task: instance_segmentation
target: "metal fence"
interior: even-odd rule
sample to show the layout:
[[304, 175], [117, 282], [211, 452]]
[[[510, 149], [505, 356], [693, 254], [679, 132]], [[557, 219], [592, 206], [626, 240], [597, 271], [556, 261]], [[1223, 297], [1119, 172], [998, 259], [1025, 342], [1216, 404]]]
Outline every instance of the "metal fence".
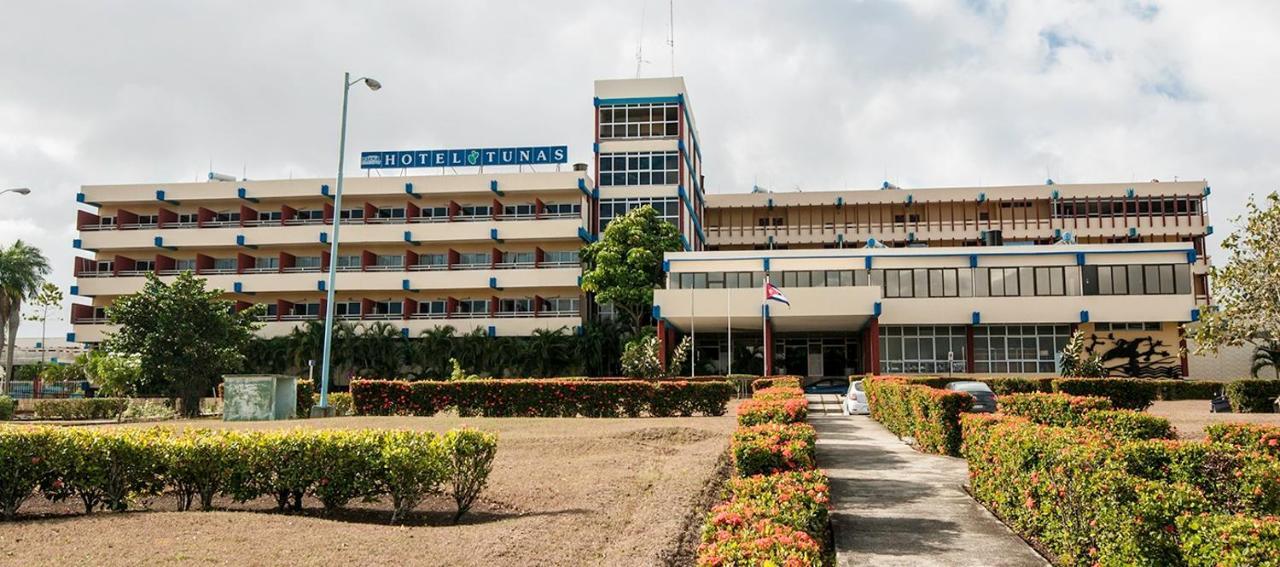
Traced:
[[85, 387], [88, 381], [68, 381], [54, 382], [32, 381], [10, 381], [0, 386], [0, 394], [7, 395], [15, 399], [66, 398], [73, 398], [84, 397]]

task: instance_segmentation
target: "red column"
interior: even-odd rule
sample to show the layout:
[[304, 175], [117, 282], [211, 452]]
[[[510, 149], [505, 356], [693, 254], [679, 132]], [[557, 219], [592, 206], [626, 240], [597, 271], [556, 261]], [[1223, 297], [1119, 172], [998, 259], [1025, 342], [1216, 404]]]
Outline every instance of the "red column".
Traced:
[[771, 320], [765, 318], [763, 336], [763, 353], [764, 358], [763, 363], [763, 376], [773, 376], [773, 370], [772, 365], [774, 357], [773, 350], [773, 334]]
[[664, 319], [657, 320], [657, 329], [656, 333], [659, 341], [659, 352], [658, 354], [661, 368], [666, 368], [668, 359], [668, 330]]
[[965, 363], [966, 373], [972, 374], [975, 373], [975, 341], [974, 337], [975, 335], [973, 325], [966, 325], [966, 361]]
[[880, 358], [879, 335], [879, 328], [878, 317], [871, 317], [870, 322], [869, 336], [871, 359], [868, 374], [873, 375], [879, 375]]

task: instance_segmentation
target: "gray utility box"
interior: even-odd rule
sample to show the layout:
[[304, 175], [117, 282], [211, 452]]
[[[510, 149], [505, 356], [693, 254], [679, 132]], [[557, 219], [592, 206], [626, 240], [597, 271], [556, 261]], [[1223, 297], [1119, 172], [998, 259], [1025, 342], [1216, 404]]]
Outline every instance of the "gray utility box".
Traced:
[[223, 394], [224, 398], [223, 421], [287, 420], [296, 417], [297, 378], [293, 376], [279, 375], [224, 375]]

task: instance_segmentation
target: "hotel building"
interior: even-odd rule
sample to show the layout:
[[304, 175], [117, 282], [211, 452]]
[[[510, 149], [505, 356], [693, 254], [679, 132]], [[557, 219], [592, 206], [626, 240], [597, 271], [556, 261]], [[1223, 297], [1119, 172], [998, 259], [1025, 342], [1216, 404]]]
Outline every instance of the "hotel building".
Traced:
[[[111, 330], [102, 314], [113, 298], [139, 290], [149, 270], [167, 278], [191, 269], [243, 306], [266, 305], [264, 336], [285, 334], [302, 321], [323, 319], [326, 272], [332, 261], [338, 269], [336, 314], [340, 320], [390, 323], [409, 336], [442, 325], [499, 336], [528, 335], [536, 329], [576, 329], [595, 314], [580, 290], [579, 248], [597, 237], [610, 220], [645, 204], [679, 227], [684, 251], [667, 254], [667, 285], [655, 293], [653, 316], [668, 350], [680, 335], [694, 334], [699, 373], [718, 373], [733, 372], [838, 375], [868, 373], [1051, 374], [1065, 339], [1077, 328], [1116, 375], [1186, 375], [1180, 325], [1195, 320], [1207, 300], [1205, 238], [1212, 231], [1205, 212], [1209, 186], [1199, 181], [918, 189], [775, 193], [707, 193], [697, 126], [682, 78], [596, 81], [592, 164], [532, 173], [485, 160], [463, 163], [466, 173], [349, 178], [344, 181], [344, 211], [333, 210], [332, 179], [84, 186], [79, 196], [75, 294], [88, 300], [73, 306], [73, 341], [97, 343]], [[792, 304], [761, 305], [765, 278], [781, 288]], [[329, 234], [335, 214], [343, 224], [339, 256], [329, 258]]]

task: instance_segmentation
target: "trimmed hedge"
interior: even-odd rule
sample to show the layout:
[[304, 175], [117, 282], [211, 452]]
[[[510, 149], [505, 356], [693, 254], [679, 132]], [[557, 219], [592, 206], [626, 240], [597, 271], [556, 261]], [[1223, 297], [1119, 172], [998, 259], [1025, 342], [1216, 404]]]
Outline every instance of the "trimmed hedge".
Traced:
[[[1024, 418], [980, 415], [964, 416], [964, 454], [969, 464], [972, 493], [1020, 534], [1038, 540], [1065, 565], [1203, 565], [1184, 548], [1190, 532], [1182, 532], [1187, 515], [1237, 513], [1264, 517], [1280, 509], [1280, 461], [1222, 444], [1160, 440], [1116, 442], [1116, 438], [1089, 427], [1059, 427], [1035, 424]], [[1234, 536], [1258, 537], [1247, 531]], [[1251, 541], [1266, 543], [1265, 537]]]
[[126, 398], [70, 398], [66, 399], [42, 399], [35, 402], [34, 409], [35, 417], [45, 419], [66, 419], [79, 420], [102, 419], [119, 419], [120, 415], [127, 409], [130, 401]]
[[1212, 423], [1205, 426], [1206, 437], [1210, 441], [1226, 443], [1247, 450], [1264, 453], [1280, 459], [1280, 426], [1259, 424], [1241, 423]]
[[443, 490], [454, 495], [460, 516], [483, 488], [491, 467], [497, 439], [490, 434], [469, 429], [453, 430], [441, 436], [428, 432], [365, 430], [306, 430], [261, 432], [149, 429], [94, 430], [81, 428], [30, 428], [0, 427], [0, 509], [6, 518], [14, 518], [23, 502], [38, 491], [52, 501], [79, 500], [88, 514], [99, 508], [122, 512], [137, 498], [174, 493], [181, 510], [189, 510], [198, 499], [202, 509], [210, 509], [214, 495], [221, 494], [240, 502], [274, 495], [278, 509], [302, 510], [304, 495], [319, 500], [328, 512], [344, 506], [351, 500], [390, 496], [393, 504], [392, 521], [400, 519], [426, 495]]
[[1132, 410], [1100, 410], [1086, 413], [1082, 418], [1080, 425], [1104, 432], [1117, 438], [1133, 440], [1166, 439], [1172, 439], [1176, 437], [1174, 427], [1168, 419]]
[[1264, 567], [1280, 567], [1280, 518], [1273, 517], [1253, 518], [1230, 515], [1214, 515], [1202, 514], [1179, 518], [1176, 525], [1180, 534], [1180, 550], [1186, 565], [1193, 567], [1241, 566]]
[[798, 387], [780, 386], [773, 386], [755, 391], [752, 396], [752, 399], [759, 400], [779, 400], [806, 399], [806, 396], [802, 388]]
[[1071, 426], [1080, 425], [1085, 414], [1095, 411], [1112, 409], [1111, 401], [1107, 398], [1087, 396], [1073, 396], [1065, 394], [1035, 393], [1006, 394], [998, 398], [998, 407], [1000, 412], [1010, 415], [1024, 417], [1036, 423], [1059, 426]]
[[1274, 411], [1274, 403], [1277, 397], [1280, 397], [1280, 380], [1240, 380], [1226, 384], [1225, 393], [1233, 411], [1239, 413], [1269, 413]]
[[732, 436], [731, 452], [737, 476], [744, 477], [760, 474], [771, 474], [788, 471], [813, 469], [815, 465], [814, 449], [816, 440], [816, 432], [812, 426], [803, 423], [787, 424], [767, 423], [748, 427], [739, 427]]
[[726, 501], [714, 507], [709, 514], [702, 531], [702, 542], [698, 549], [697, 564], [706, 567], [730, 565], [822, 565], [822, 550], [826, 541], [830, 499], [827, 477], [819, 471], [803, 471], [731, 479], [726, 486]]
[[645, 414], [657, 417], [702, 415], [717, 416], [726, 413], [728, 401], [736, 394], [735, 385], [726, 381], [707, 382], [617, 380], [604, 381], [503, 379], [441, 382], [425, 381], [354, 380], [350, 385], [354, 411], [361, 415], [403, 415], [430, 416], [451, 407], [463, 416], [506, 417], [635, 417]]
[[1188, 400], [1210, 400], [1223, 393], [1227, 382], [1207, 381], [1161, 379], [1163, 380], [1153, 380], [1157, 385], [1157, 396], [1159, 400], [1167, 401]]
[[1106, 397], [1111, 400], [1112, 406], [1116, 409], [1126, 409], [1139, 411], [1147, 409], [1155, 401], [1158, 385], [1155, 381], [1142, 379], [1092, 378], [1067, 378], [1053, 381], [1054, 391], [1073, 395]]
[[766, 423], [776, 423], [785, 424], [803, 422], [807, 417], [808, 402], [804, 399], [772, 400], [766, 399], [753, 399], [743, 401], [737, 408], [737, 422], [739, 426], [751, 426]]
[[308, 379], [299, 379], [296, 383], [296, 416], [299, 418], [309, 418], [310, 416], [312, 407], [318, 402], [318, 390], [312, 380]]
[[13, 419], [16, 409], [17, 402], [9, 396], [5, 395], [0, 395], [0, 421], [7, 421]]
[[966, 393], [939, 389], [923, 385], [910, 383], [902, 378], [888, 377], [870, 377], [863, 380], [864, 388], [868, 398], [872, 418], [878, 421], [891, 431], [901, 437], [913, 437], [918, 448], [926, 452], [949, 455], [960, 455], [961, 439], [960, 416], [972, 407], [973, 398]]
[[798, 376], [775, 376], [777, 377], [761, 378], [751, 381], [751, 387], [753, 394], [762, 389], [776, 387], [782, 387], [801, 388], [801, 378]]

